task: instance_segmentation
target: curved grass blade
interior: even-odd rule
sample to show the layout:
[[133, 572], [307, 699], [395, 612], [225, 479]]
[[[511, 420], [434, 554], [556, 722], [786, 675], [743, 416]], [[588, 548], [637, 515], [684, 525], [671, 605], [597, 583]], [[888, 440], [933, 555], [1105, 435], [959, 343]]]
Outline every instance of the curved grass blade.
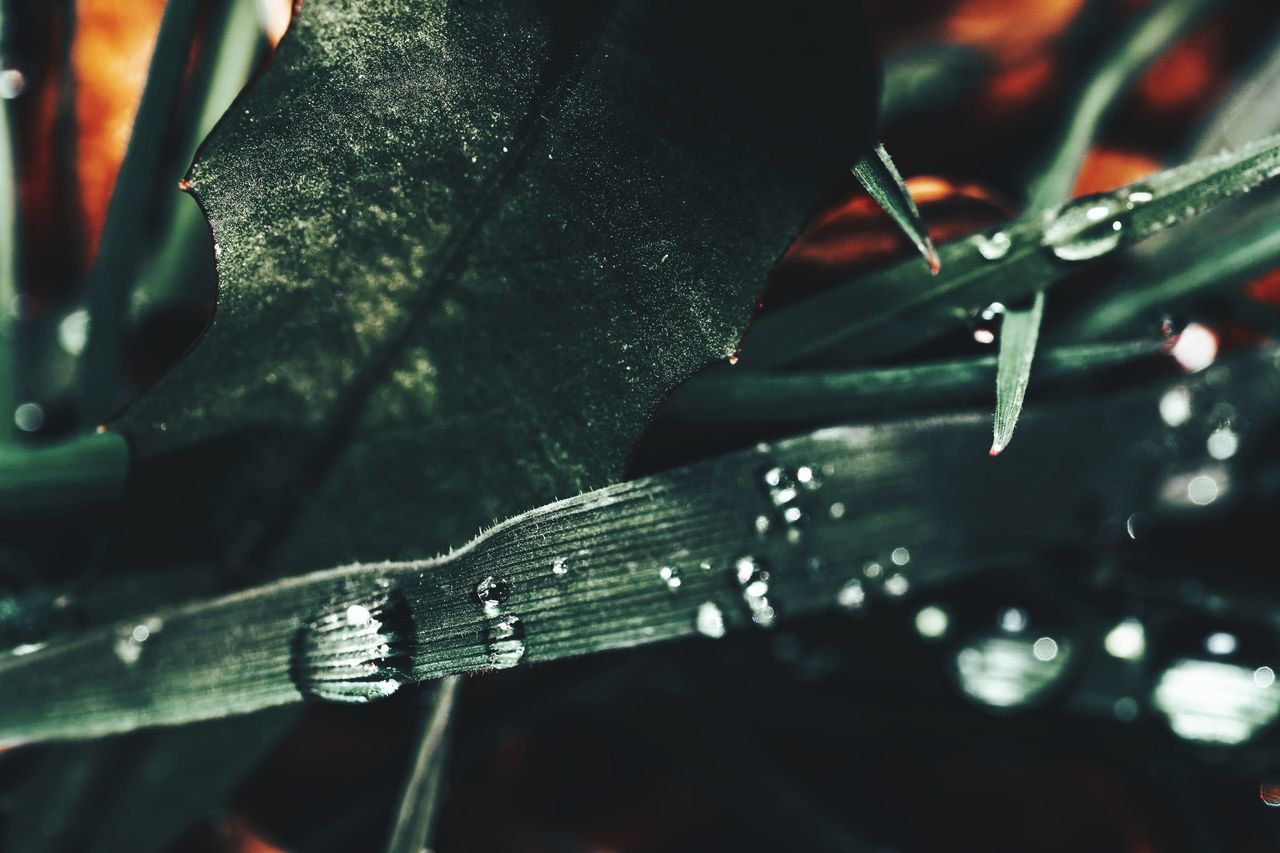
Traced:
[[402, 794], [391, 837], [386, 848], [387, 853], [417, 853], [428, 849], [443, 787], [443, 777], [448, 748], [448, 741], [459, 685], [458, 676], [450, 676], [443, 679], [433, 689], [411, 771]]
[[[739, 367], [770, 368], [817, 363], [862, 363], [902, 353], [964, 322], [971, 313], [997, 300], [1009, 304], [1028, 298], [1058, 280], [1122, 249], [1238, 196], [1280, 174], [1280, 136], [1273, 136], [1232, 151], [1188, 163], [1099, 196], [1078, 199], [1051, 211], [1030, 211], [996, 230], [940, 247], [944, 271], [934, 280], [922, 275], [913, 261], [899, 263], [760, 318], [749, 331]], [[1100, 227], [1116, 229], [1117, 241], [1088, 241]], [[1094, 251], [1075, 255], [1062, 249], [1086, 244]], [[1105, 222], [1088, 218], [1093, 208], [1106, 208]]]
[[81, 364], [81, 408], [86, 421], [96, 424], [104, 420], [124, 401], [122, 347], [123, 328], [130, 292], [141, 255], [147, 201], [156, 188], [152, 179], [166, 132], [170, 126], [199, 16], [200, 4], [175, 0], [167, 2], [129, 142], [110, 200], [97, 253], [87, 283], [90, 318], [89, 334]]
[[[1170, 0], [1148, 8], [1110, 50], [1105, 51], [1095, 70], [1077, 96], [1068, 123], [1051, 156], [1029, 188], [1030, 208], [1037, 209], [1059, 204], [1067, 198], [1086, 155], [1102, 123], [1137, 76], [1166, 49], [1171, 42], [1218, 2], [1218, 0]], [[1006, 311], [1000, 333], [993, 443], [989, 455], [997, 456], [1012, 438], [1030, 380], [1030, 373], [1045, 305], [1044, 291], [1035, 294], [1031, 308]]]
[[[142, 727], [226, 716], [309, 699], [366, 703], [418, 681], [694, 636], [713, 638], [827, 608], [862, 609], [990, 567], [994, 556], [1123, 537], [1123, 518], [1146, 503], [1172, 463], [1131, 452], [1148, 438], [1162, 387], [1047, 412], [1041, 430], [1025, 444], [1034, 462], [990, 466], [967, 450], [989, 427], [980, 414], [824, 430], [551, 504], [502, 523], [459, 550], [434, 560], [357, 565], [301, 576], [216, 599], [164, 609], [74, 635], [0, 662], [0, 742], [96, 736]], [[1280, 417], [1271, 387], [1274, 351], [1263, 351], [1220, 374], [1261, 434]]]
[[[970, 358], [873, 369], [766, 373], [728, 371], [698, 376], [676, 391], [659, 412], [659, 417], [685, 423], [752, 423], [783, 424], [877, 415], [976, 400], [988, 391], [995, 377], [996, 356]], [[1051, 348], [1036, 363], [1037, 382], [1051, 381], [1112, 367], [1163, 351], [1160, 343], [1140, 341]]]
[[933, 275], [937, 275], [940, 268], [940, 260], [921, 215], [902, 178], [883, 144], [878, 144], [872, 153], [866, 155], [852, 168], [853, 173], [868, 193], [890, 216], [916, 247]]

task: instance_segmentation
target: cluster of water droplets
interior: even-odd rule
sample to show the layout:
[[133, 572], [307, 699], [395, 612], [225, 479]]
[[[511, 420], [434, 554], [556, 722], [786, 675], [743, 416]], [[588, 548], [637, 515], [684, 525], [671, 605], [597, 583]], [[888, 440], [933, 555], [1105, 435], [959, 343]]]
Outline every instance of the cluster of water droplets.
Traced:
[[[505, 606], [511, 595], [512, 589], [510, 583], [499, 577], [491, 575], [482, 579], [474, 589], [474, 598], [481, 607], [484, 626], [486, 652], [490, 666], [495, 669], [508, 669], [518, 665], [526, 653], [525, 626], [518, 615], [506, 611]], [[552, 565], [553, 574], [568, 574], [568, 559], [558, 558]]]
[[118, 630], [113, 645], [113, 651], [118, 660], [127, 666], [133, 666], [140, 660], [146, 643], [163, 629], [163, 621], [157, 617], [150, 617], [135, 624], [121, 626]]
[[294, 643], [293, 674], [299, 690], [306, 695], [331, 701], [361, 703], [391, 695], [410, 679], [414, 633], [411, 613], [407, 602], [385, 580], [376, 582], [373, 590], [343, 596], [306, 623], [296, 636]]

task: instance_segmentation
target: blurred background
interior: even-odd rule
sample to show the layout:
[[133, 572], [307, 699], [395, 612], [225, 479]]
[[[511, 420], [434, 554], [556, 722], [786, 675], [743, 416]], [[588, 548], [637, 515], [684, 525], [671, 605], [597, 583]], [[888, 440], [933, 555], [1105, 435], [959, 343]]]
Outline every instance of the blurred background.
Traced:
[[[1125, 600], [1093, 596], [1086, 579], [1008, 572], [994, 598], [989, 584], [851, 620], [844, 613], [712, 645], [640, 650], [473, 679], [465, 684], [436, 845], [440, 851], [664, 851], [788, 849], [868, 851], [1270, 851], [1280, 846], [1280, 702], [1269, 689], [1280, 664], [1270, 503], [1256, 503], [1189, 524], [1132, 517], [1128, 535], [1158, 542], [1145, 556], [1150, 594]], [[198, 145], [287, 31], [290, 0], [4, 0], [0, 80], [0, 333], [15, 383], [0, 403], [12, 413], [6, 444], [42, 446], [83, 434], [153, 383], [199, 337], [217, 301], [213, 245], [195, 203], [178, 188]], [[1027, 178], [1104, 39], [1153, 4], [1139, 0], [870, 0], [868, 6], [885, 70], [881, 131], [938, 243], [984, 230], [1020, 212]], [[169, 850], [237, 851], [378, 849], [420, 715], [418, 696], [404, 695], [366, 708], [311, 706], [283, 739], [234, 779], [228, 807], [187, 822]], [[1266, 0], [1212, 3], [1130, 90], [1086, 158], [1075, 193], [1109, 190], [1185, 160], [1280, 131], [1280, 5]], [[851, 179], [833, 192], [769, 284], [765, 311], [912, 253], [910, 245]], [[1280, 264], [1263, 263], [1241, 281], [1168, 311], [1163, 303], [1133, 303], [1125, 328], [1182, 333], [1165, 373], [1192, 372], [1274, 337], [1280, 305]], [[1056, 289], [1046, 340], [1078, 328], [1118, 279], [1115, 264], [1101, 263]], [[981, 313], [913, 358], [992, 353], [1000, 312]], [[109, 774], [80, 781], [75, 806], [50, 813], [92, 826], [118, 805]], [[1240, 441], [1230, 412], [1203, 415], [1209, 457], [1225, 463]], [[37, 766], [38, 749], [0, 756], [0, 795], [12, 800]], [[639, 456], [639, 467], [660, 468], [692, 450], [666, 443], [660, 420]], [[1164, 396], [1159, 413], [1170, 429], [1191, 419], [1190, 397]], [[93, 849], [93, 840], [51, 827], [49, 849]], [[120, 780], [137, 771], [125, 740], [114, 760]], [[93, 309], [102, 293], [114, 294], [124, 313]], [[15, 577], [40, 572], [40, 561], [25, 558]], [[195, 791], [208, 768], [190, 768]], [[1174, 582], [1160, 569], [1178, 563]]]

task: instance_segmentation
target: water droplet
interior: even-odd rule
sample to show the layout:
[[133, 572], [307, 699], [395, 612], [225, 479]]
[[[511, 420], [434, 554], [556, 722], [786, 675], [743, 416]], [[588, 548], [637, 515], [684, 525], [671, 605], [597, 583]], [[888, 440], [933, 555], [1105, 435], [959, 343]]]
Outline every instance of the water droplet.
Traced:
[[754, 529], [758, 535], [763, 536], [767, 534], [771, 528], [771, 522], [768, 516], [761, 514], [756, 517], [754, 521]]
[[903, 547], [897, 547], [891, 553], [891, 561], [898, 566], [905, 566], [910, 560], [910, 554], [907, 548]]
[[743, 598], [747, 605], [753, 622], [763, 627], [772, 626], [776, 618], [776, 612], [768, 598], [770, 574], [755, 557], [741, 557], [735, 562], [734, 571], [736, 579], [742, 590]]
[[39, 430], [44, 421], [44, 411], [39, 404], [32, 402], [25, 402], [16, 407], [13, 417], [15, 425], [24, 432], [33, 432]]
[[765, 472], [764, 478], [772, 503], [776, 506], [782, 506], [795, 500], [798, 495], [798, 491], [795, 479], [790, 474], [780, 467], [774, 467]]
[[1113, 712], [1116, 718], [1123, 722], [1132, 722], [1137, 718], [1140, 709], [1136, 700], [1131, 697], [1122, 697], [1113, 702]]
[[1211, 433], [1206, 442], [1207, 453], [1215, 460], [1224, 461], [1234, 456], [1238, 450], [1239, 444], [1239, 437], [1233, 430], [1224, 426]]
[[1077, 199], [1066, 204], [1057, 211], [1045, 229], [1042, 244], [1056, 257], [1067, 262], [1079, 262], [1097, 258], [1115, 249], [1121, 242], [1123, 223], [1118, 217], [1127, 207], [1128, 196], [1123, 203], [1115, 194], [1100, 194]]
[[1206, 474], [1200, 474], [1191, 478], [1187, 486], [1187, 497], [1190, 502], [1198, 506], [1205, 506], [1216, 500], [1219, 495], [1219, 486], [1216, 480]]
[[838, 589], [836, 596], [836, 601], [839, 606], [848, 610], [856, 610], [861, 608], [865, 605], [867, 598], [866, 590], [861, 582], [855, 578], [847, 581]]
[[1168, 426], [1177, 427], [1185, 423], [1192, 417], [1192, 400], [1190, 390], [1184, 386], [1175, 386], [1164, 393], [1159, 402], [1159, 411], [1161, 418]]
[[1107, 634], [1104, 639], [1104, 647], [1108, 653], [1114, 657], [1125, 660], [1136, 661], [1141, 660], [1145, 654], [1146, 647], [1145, 640], [1145, 629], [1143, 623], [1135, 618], [1126, 618], [1115, 625]]
[[514, 667], [522, 660], [526, 652], [524, 623], [517, 615], [508, 614], [489, 619], [486, 631], [486, 646], [490, 666], [494, 669], [506, 669]]
[[1129, 192], [1126, 201], [1128, 207], [1131, 208], [1153, 201], [1154, 197], [1152, 193], [1148, 191], [1139, 189], [1134, 189]]
[[11, 68], [0, 71], [0, 99], [9, 100], [19, 97], [24, 91], [26, 87], [26, 80], [24, 75], [20, 70]]
[[1260, 688], [1267, 688], [1271, 686], [1275, 683], [1276, 677], [1274, 670], [1268, 666], [1260, 666], [1254, 670], [1253, 677], [1254, 684]]
[[846, 510], [846, 506], [841, 502], [835, 502], [830, 505], [828, 512], [830, 517], [834, 520], [838, 520], [844, 517]]
[[156, 617], [152, 617], [142, 622], [134, 625], [119, 628], [113, 650], [118, 659], [127, 665], [133, 665], [140, 659], [144, 643], [163, 628], [163, 621]]
[[985, 345], [989, 345], [994, 343], [997, 338], [993, 330], [980, 328], [973, 331], [973, 337], [976, 343]]
[[89, 330], [89, 315], [87, 309], [78, 309], [69, 313], [60, 321], [57, 332], [59, 344], [65, 352], [71, 355], [78, 355], [82, 353], [86, 344]]
[[1215, 632], [1207, 637], [1204, 644], [1206, 651], [1212, 655], [1223, 656], [1231, 655], [1236, 651], [1238, 644], [1237, 638], [1233, 634], [1226, 632]]
[[812, 467], [807, 465], [802, 465], [797, 468], [795, 472], [795, 479], [803, 489], [810, 491], [815, 491], [821, 488], [822, 482]]
[[884, 583], [884, 589], [887, 594], [894, 597], [900, 597], [904, 595], [909, 591], [910, 585], [908, 578], [904, 575], [900, 573], [896, 573], [887, 577]]
[[1028, 615], [1025, 611], [1019, 608], [1007, 608], [1000, 613], [998, 617], [998, 624], [1001, 630], [1007, 633], [1019, 633], [1026, 629], [1029, 623]]
[[305, 695], [336, 702], [363, 703], [391, 695], [410, 679], [410, 652], [415, 638], [410, 609], [401, 596], [378, 589], [355, 600], [334, 605], [302, 627], [295, 638], [292, 672], [296, 686]]
[[783, 513], [783, 519], [788, 524], [797, 524], [804, 520], [804, 514], [800, 507], [794, 506], [788, 506]]
[[669, 590], [676, 591], [682, 584], [682, 579], [680, 573], [676, 568], [669, 566], [664, 566], [659, 569], [659, 575]]
[[510, 584], [500, 578], [489, 576], [478, 582], [474, 595], [486, 612], [492, 614], [497, 612], [510, 596], [511, 590]]
[[1041, 637], [1034, 642], [1033, 647], [1033, 654], [1037, 660], [1044, 662], [1052, 661], [1057, 657], [1059, 649], [1058, 644], [1052, 637]]
[[706, 601], [699, 606], [695, 618], [695, 627], [700, 634], [715, 639], [723, 637], [726, 631], [726, 627], [723, 613], [714, 602]]
[[870, 579], [875, 579], [881, 576], [883, 572], [883, 567], [877, 562], [872, 561], [865, 564], [863, 568], [864, 576]]
[[936, 639], [945, 636], [949, 627], [949, 616], [947, 612], [939, 607], [932, 605], [923, 608], [917, 612], [915, 619], [915, 626], [918, 633], [928, 639]]
[[559, 576], [562, 576], [567, 574], [569, 570], [568, 561], [566, 557], [557, 557], [552, 564], [552, 573]]
[[1216, 359], [1218, 348], [1218, 337], [1210, 328], [1197, 323], [1188, 323], [1179, 334], [1170, 352], [1173, 357], [1184, 370], [1190, 373], [1198, 372], [1210, 366]]
[[1263, 803], [1272, 808], [1280, 807], [1280, 776], [1272, 776], [1263, 781], [1260, 787], [1260, 797]]
[[983, 258], [990, 261], [998, 260], [1006, 256], [1011, 246], [1011, 239], [1005, 231], [998, 231], [990, 235], [976, 235], [972, 241]]
[[1138, 539], [1142, 518], [1141, 514], [1134, 513], [1129, 515], [1126, 521], [1126, 530], [1129, 537], [1134, 540]]

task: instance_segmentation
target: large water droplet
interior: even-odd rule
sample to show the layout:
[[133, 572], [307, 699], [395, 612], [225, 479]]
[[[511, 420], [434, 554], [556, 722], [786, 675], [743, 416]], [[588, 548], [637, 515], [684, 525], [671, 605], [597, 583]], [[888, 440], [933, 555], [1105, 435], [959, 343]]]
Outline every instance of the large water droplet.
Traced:
[[511, 591], [510, 584], [503, 579], [492, 576], [487, 576], [479, 582], [475, 590], [475, 596], [484, 609], [486, 613], [493, 614], [497, 613], [503, 603], [509, 598]]
[[379, 591], [336, 604], [308, 622], [295, 637], [292, 671], [295, 682], [302, 694], [331, 701], [361, 703], [391, 695], [409, 680], [414, 633], [410, 608], [400, 595]]
[[569, 570], [568, 559], [564, 557], [557, 557], [552, 564], [552, 570], [553, 574], [560, 576], [566, 575]]
[[669, 590], [674, 591], [678, 590], [682, 584], [682, 579], [679, 570], [671, 566], [662, 566], [659, 570], [659, 575]]
[[1073, 200], [1058, 210], [1045, 228], [1042, 243], [1056, 257], [1067, 262], [1079, 262], [1097, 258], [1115, 249], [1121, 242], [1123, 227], [1121, 216], [1130, 207], [1127, 196], [1123, 199], [1114, 194], [1099, 194]]

